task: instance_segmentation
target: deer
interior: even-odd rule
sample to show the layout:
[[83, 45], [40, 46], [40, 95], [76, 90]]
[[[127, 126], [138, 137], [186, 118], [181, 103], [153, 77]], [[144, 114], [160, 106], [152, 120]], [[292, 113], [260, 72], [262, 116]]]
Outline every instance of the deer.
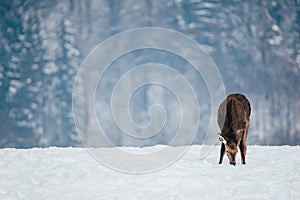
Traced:
[[251, 107], [249, 100], [242, 94], [236, 93], [237, 94], [232, 94], [228, 96], [220, 105], [218, 109], [218, 117], [217, 121], [221, 131], [221, 133], [218, 133], [218, 137], [221, 142], [221, 146], [219, 164], [222, 164], [225, 151], [228, 158], [230, 165], [236, 165], [236, 155], [238, 152], [238, 147], [241, 155], [241, 160], [242, 164], [246, 164], [246, 154], [247, 148], [246, 143], [250, 121]]

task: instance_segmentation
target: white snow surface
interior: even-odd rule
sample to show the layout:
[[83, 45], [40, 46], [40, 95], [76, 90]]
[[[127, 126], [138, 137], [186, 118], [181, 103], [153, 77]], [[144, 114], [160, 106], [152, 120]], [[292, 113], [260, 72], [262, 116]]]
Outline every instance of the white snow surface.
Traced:
[[[300, 199], [300, 146], [248, 146], [247, 159], [247, 165], [240, 164], [240, 156], [236, 157], [238, 162], [236, 166], [229, 165], [225, 154], [223, 165], [218, 164], [220, 146], [214, 147], [211, 153], [204, 159], [200, 159], [201, 145], [195, 145], [188, 150], [183, 157], [170, 166], [156, 172], [145, 174], [132, 174], [119, 172], [104, 166], [97, 161], [83, 148], [58, 148], [54, 147], [42, 149], [37, 148], [29, 149], [0, 149], [0, 199], [80, 199], [181, 199]], [[152, 151], [159, 147], [154, 146], [142, 149]]]

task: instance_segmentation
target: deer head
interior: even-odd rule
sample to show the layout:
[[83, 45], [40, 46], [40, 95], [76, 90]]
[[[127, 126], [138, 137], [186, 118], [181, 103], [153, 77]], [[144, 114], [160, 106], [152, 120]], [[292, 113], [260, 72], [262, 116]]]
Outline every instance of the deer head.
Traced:
[[225, 146], [226, 154], [229, 160], [229, 163], [232, 165], [236, 165], [236, 155], [238, 151], [238, 146], [241, 140], [243, 130], [239, 130], [235, 133], [229, 134], [225, 136], [223, 134], [219, 133], [218, 135], [219, 139]]

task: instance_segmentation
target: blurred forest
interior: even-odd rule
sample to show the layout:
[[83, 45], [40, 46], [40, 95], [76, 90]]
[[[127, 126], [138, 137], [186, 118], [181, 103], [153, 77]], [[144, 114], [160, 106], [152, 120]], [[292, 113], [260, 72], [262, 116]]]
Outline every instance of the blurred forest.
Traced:
[[[69, 0], [59, 1], [1, 0], [0, 7], [0, 147], [16, 147], [20, 148], [58, 146], [82, 146], [75, 128], [72, 116], [72, 88], [77, 71], [83, 60], [96, 45], [110, 36], [126, 30], [142, 27], [163, 27], [173, 29], [190, 36], [205, 48], [217, 65], [222, 75], [227, 94], [238, 92], [246, 94], [252, 104], [253, 109], [248, 140], [250, 144], [279, 145], [287, 144], [300, 146], [300, 0], [234, 0], [230, 1], [214, 0], [168, 0], [164, 1], [140, 0]], [[149, 94], [158, 88], [145, 87], [135, 98], [138, 103], [136, 112], [146, 111], [155, 96]], [[199, 132], [194, 143], [201, 143], [209, 114], [209, 101], [203, 100]], [[135, 145], [139, 146], [166, 143], [166, 139], [161, 138], [145, 143], [134, 143], [125, 138], [119, 137], [117, 132], [112, 138], [117, 145]], [[130, 65], [141, 64], [132, 57], [121, 61]], [[162, 56], [158, 60], [174, 65], [168, 61], [170, 55]], [[111, 68], [111, 75], [122, 72], [119, 67]], [[181, 72], [187, 76], [192, 72], [184, 67]], [[88, 125], [88, 113], [82, 117]], [[149, 56], [145, 55], [143, 60], [149, 62]], [[166, 93], [157, 98], [162, 98], [169, 95]], [[87, 133], [91, 127], [86, 127]], [[206, 93], [196, 95], [200, 97]]]

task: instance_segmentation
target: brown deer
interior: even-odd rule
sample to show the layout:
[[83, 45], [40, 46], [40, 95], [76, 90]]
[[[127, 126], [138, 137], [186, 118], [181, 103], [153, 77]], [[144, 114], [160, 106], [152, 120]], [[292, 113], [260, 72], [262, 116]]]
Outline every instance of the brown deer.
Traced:
[[220, 164], [222, 163], [225, 152], [226, 151], [227, 156], [231, 165], [236, 165], [236, 154], [238, 151], [238, 146], [240, 150], [242, 164], [246, 164], [245, 157], [246, 159], [246, 149], [247, 151], [246, 142], [247, 137], [250, 119], [251, 108], [250, 104], [248, 100], [244, 95], [240, 94], [231, 94], [221, 103], [218, 109], [218, 124], [222, 132], [218, 134], [220, 142], [222, 142], [221, 147], [219, 163]]

